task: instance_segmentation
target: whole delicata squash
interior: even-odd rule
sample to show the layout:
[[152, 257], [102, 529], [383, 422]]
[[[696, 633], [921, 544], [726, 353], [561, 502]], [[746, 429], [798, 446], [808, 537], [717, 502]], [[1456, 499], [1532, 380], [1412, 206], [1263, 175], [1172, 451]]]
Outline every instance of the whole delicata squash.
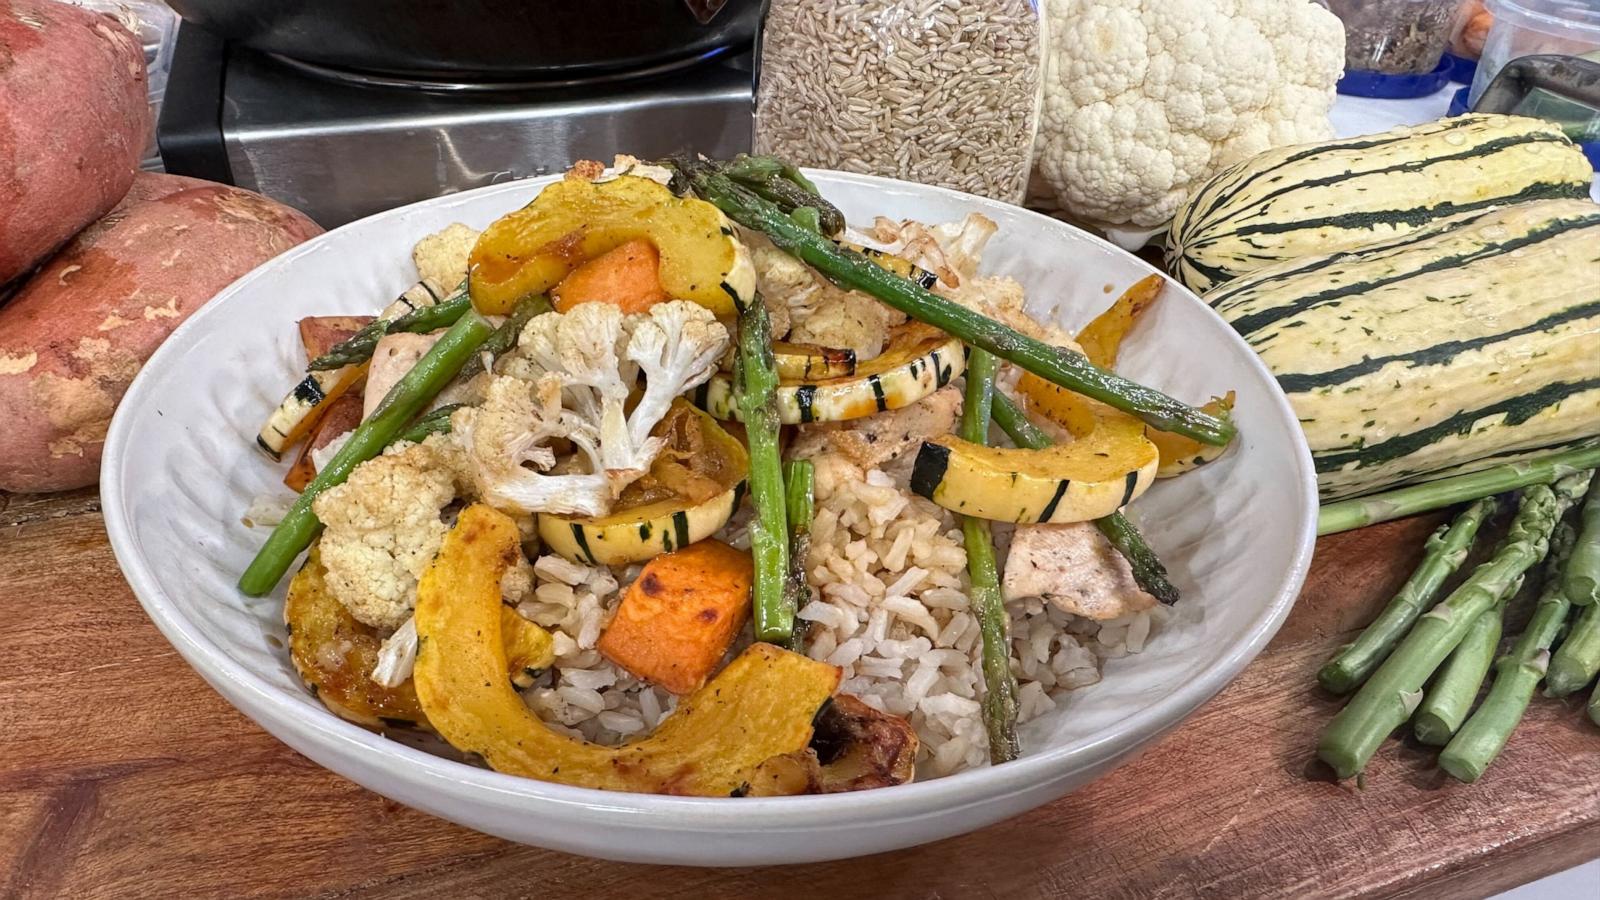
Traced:
[[475, 309], [484, 314], [505, 315], [524, 297], [549, 291], [577, 267], [628, 242], [642, 239], [650, 242], [659, 254], [659, 284], [668, 296], [697, 303], [724, 317], [755, 296], [755, 271], [748, 254], [727, 218], [715, 206], [697, 199], [676, 197], [665, 187], [649, 179], [626, 175], [599, 182], [570, 177], [549, 185], [527, 206], [495, 221], [479, 238], [470, 256], [469, 288]]
[[539, 720], [502, 676], [507, 665], [500, 637], [500, 577], [518, 551], [519, 535], [514, 520], [480, 503], [464, 509], [420, 583], [416, 613], [419, 646], [414, 678], [420, 704], [438, 733], [460, 750], [479, 754], [495, 770], [542, 780], [608, 790], [712, 796], [745, 794], [767, 760], [804, 751], [812, 737], [814, 718], [838, 687], [841, 670], [769, 644], [753, 644], [701, 689], [692, 694], [648, 737], [614, 748], [592, 744], [556, 733]]

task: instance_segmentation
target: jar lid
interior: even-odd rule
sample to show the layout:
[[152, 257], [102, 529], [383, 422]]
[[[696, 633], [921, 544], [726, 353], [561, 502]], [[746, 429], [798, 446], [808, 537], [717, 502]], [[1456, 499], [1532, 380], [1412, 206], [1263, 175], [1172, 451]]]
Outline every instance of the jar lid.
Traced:
[[1429, 95], [1439, 90], [1449, 83], [1452, 64], [1448, 58], [1442, 58], [1434, 70], [1426, 73], [1390, 74], [1359, 70], [1347, 69], [1337, 84], [1337, 93], [1372, 98], [1391, 99], [1413, 98]]

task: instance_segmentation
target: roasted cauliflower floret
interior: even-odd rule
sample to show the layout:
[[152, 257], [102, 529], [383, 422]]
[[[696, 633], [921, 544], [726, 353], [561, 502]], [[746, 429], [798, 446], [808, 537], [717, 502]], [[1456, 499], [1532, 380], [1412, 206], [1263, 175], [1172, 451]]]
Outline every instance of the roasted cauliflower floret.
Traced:
[[[493, 506], [521, 511], [602, 516], [625, 487], [645, 474], [665, 443], [650, 433], [667, 413], [674, 398], [706, 381], [729, 342], [727, 331], [706, 308], [685, 301], [671, 301], [630, 316], [607, 303], [584, 303], [564, 313], [547, 313], [531, 320], [520, 335], [518, 348], [501, 362], [499, 375], [480, 411], [458, 412], [455, 426], [466, 438], [480, 488]], [[558, 436], [574, 441], [588, 461], [586, 471], [545, 474], [555, 462], [544, 442]], [[645, 387], [631, 413], [624, 406], [641, 374]]]
[[882, 217], [876, 218], [872, 235], [886, 251], [905, 258], [926, 270], [934, 273], [946, 287], [961, 287], [964, 280], [975, 277], [984, 248], [998, 230], [998, 224], [982, 214], [970, 213], [959, 221], [930, 226], [911, 220], [898, 222]]
[[995, 319], [1028, 336], [1056, 346], [1079, 349], [1070, 333], [1051, 323], [1043, 322], [1026, 312], [1024, 292], [1021, 284], [1009, 277], [980, 277], [978, 271], [984, 249], [999, 228], [994, 221], [974, 212], [961, 220], [932, 226], [908, 220], [897, 223], [881, 216], [875, 223], [872, 237], [885, 244], [885, 248], [940, 276], [935, 292], [983, 315]]
[[467, 276], [469, 255], [479, 235], [478, 231], [460, 223], [454, 223], [441, 231], [425, 237], [415, 245], [412, 255], [419, 277], [441, 296], [453, 291]]
[[[628, 419], [630, 435], [635, 446], [643, 443], [657, 423], [665, 417], [673, 399], [705, 382], [712, 374], [717, 360], [729, 342], [728, 332], [709, 310], [694, 303], [675, 301], [653, 306], [648, 313], [635, 318], [625, 356], [645, 375], [645, 393]], [[659, 451], [659, 446], [644, 463], [645, 468]]]
[[[579, 413], [562, 408], [562, 378], [548, 372], [533, 381], [505, 374], [490, 378], [482, 405], [460, 409], [452, 415], [452, 429], [465, 451], [475, 490], [492, 507], [526, 513], [547, 512], [568, 515], [598, 516], [610, 510], [611, 486], [600, 459], [598, 429]], [[548, 442], [557, 437], [565, 438], [578, 448], [587, 463], [589, 471], [554, 473], [556, 457]]]
[[435, 436], [423, 444], [409, 445], [358, 466], [345, 483], [318, 495], [312, 508], [325, 527], [320, 546], [329, 587], [357, 620], [377, 628], [397, 628], [407, 619], [415, 603], [418, 580], [439, 549], [448, 528], [440, 514], [457, 497], [459, 454], [448, 438]]

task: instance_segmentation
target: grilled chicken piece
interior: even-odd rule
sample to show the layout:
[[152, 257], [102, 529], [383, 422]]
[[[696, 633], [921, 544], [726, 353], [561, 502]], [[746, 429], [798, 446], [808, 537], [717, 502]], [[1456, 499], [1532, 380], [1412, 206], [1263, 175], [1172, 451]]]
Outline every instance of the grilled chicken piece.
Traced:
[[398, 332], [383, 336], [374, 349], [367, 378], [363, 407], [363, 419], [369, 418], [391, 388], [429, 351], [439, 338], [438, 334], [421, 334]]
[[863, 790], [908, 783], [914, 779], [919, 739], [907, 720], [875, 709], [853, 695], [837, 694], [818, 717], [810, 747], [801, 752], [772, 758], [760, 765], [747, 793], [757, 796], [834, 793]]
[[[390, 390], [433, 346], [444, 333], [420, 334], [401, 332], [385, 335], [375, 347], [368, 373], [363, 398], [363, 421], [371, 415]], [[424, 413], [446, 405], [465, 402], [475, 402], [480, 399], [485, 377], [481, 373], [478, 378], [468, 381], [454, 380], [429, 404]]]
[[1039, 596], [1065, 612], [1096, 620], [1106, 620], [1152, 608], [1158, 601], [1138, 587], [1128, 563], [1090, 522], [1066, 524], [1040, 524], [1020, 525], [1015, 529], [1005, 567], [1002, 589], [1006, 601]]
[[841, 422], [802, 426], [789, 451], [790, 458], [809, 458], [828, 452], [837, 452], [862, 469], [881, 468], [920, 444], [923, 440], [950, 433], [961, 409], [961, 392], [953, 386], [947, 386], [908, 406], [859, 419]]
[[883, 352], [893, 315], [891, 310], [868, 295], [858, 292], [831, 291], [827, 293], [810, 314], [803, 317], [796, 316], [789, 334], [790, 341], [854, 350], [860, 363], [871, 360]]

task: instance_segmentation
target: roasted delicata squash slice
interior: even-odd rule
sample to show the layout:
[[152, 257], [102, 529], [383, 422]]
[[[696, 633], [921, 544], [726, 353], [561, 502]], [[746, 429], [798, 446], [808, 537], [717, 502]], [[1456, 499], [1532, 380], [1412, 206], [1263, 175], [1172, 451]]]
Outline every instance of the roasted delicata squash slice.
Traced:
[[621, 565], [643, 561], [708, 538], [726, 524], [742, 498], [750, 461], [745, 446], [708, 415], [679, 398], [653, 433], [667, 437], [669, 444], [653, 464], [649, 474], [627, 486], [612, 513], [604, 517], [586, 518], [541, 514], [538, 519], [539, 534], [546, 547], [572, 561], [590, 565]]
[[1076, 340], [1090, 361], [1103, 368], [1110, 369], [1115, 366], [1122, 341], [1144, 312], [1152, 306], [1161, 294], [1165, 281], [1160, 274], [1152, 274], [1136, 282], [1122, 293], [1117, 300], [1076, 335]]
[[390, 689], [370, 679], [382, 641], [378, 630], [355, 619], [329, 589], [317, 546], [313, 545], [302, 568], [290, 581], [284, 611], [291, 661], [306, 686], [333, 712], [343, 718], [370, 727], [412, 727], [425, 725], [426, 720], [410, 681]]
[[914, 465], [911, 486], [915, 492], [952, 511], [994, 520], [1022, 523], [1087, 521], [1111, 514], [1144, 492], [1154, 480], [1159, 462], [1157, 447], [1145, 437], [1145, 426], [1137, 419], [1025, 373], [1017, 390], [1029, 399], [1030, 406], [1067, 428], [1074, 440], [1039, 450], [981, 446], [950, 435], [923, 442]]
[[822, 380], [850, 376], [856, 373], [857, 360], [855, 351], [847, 348], [832, 348], [811, 344], [774, 341], [772, 346], [778, 377], [783, 380], [802, 382]]
[[364, 380], [368, 366], [364, 363], [331, 370], [309, 370], [273, 411], [258, 433], [257, 445], [274, 460], [281, 459], [283, 452], [296, 444], [312, 430], [335, 401]]
[[[1231, 445], [1217, 446], [1204, 444], [1194, 439], [1146, 427], [1146, 435], [1158, 448], [1160, 459], [1157, 478], [1172, 477], [1193, 470], [1222, 456]], [[1199, 408], [1204, 412], [1229, 420], [1235, 401], [1235, 392], [1229, 391], [1225, 396], [1214, 398]]]
[[[1115, 367], [1122, 341], [1138, 320], [1159, 298], [1165, 282], [1160, 275], [1150, 275], [1129, 287], [1112, 306], [1098, 316], [1076, 336], [1078, 342], [1089, 359], [1097, 365], [1107, 369]], [[1222, 456], [1231, 445], [1215, 446], [1147, 427], [1146, 435], [1158, 448], [1160, 461], [1157, 478], [1174, 477]], [[1019, 390], [1027, 396], [1031, 404], [1045, 415], [1071, 428], [1074, 421], [1082, 423], [1099, 405], [1029, 374], [1019, 382]], [[1225, 397], [1214, 398], [1200, 409], [1227, 419], [1233, 407], [1234, 393], [1230, 391]]]
[[914, 282], [926, 289], [931, 289], [938, 283], [938, 276], [903, 257], [889, 252], [846, 241], [836, 240], [835, 242], [840, 248], [860, 254], [887, 271]]
[[1154, 480], [1159, 458], [1154, 445], [1144, 438], [1143, 425], [1134, 419], [1131, 426], [1121, 423], [1095, 429], [1087, 437], [1040, 450], [989, 447], [968, 442], [951, 435], [924, 442], [915, 461], [911, 484], [913, 491], [952, 511], [991, 520], [1024, 523], [1064, 523], [1086, 521], [1109, 515], [1143, 493]]
[[[305, 684], [335, 715], [368, 727], [429, 727], [411, 680], [390, 688], [371, 679], [382, 642], [378, 630], [355, 619], [327, 586], [318, 550], [314, 544], [304, 565], [291, 581], [285, 605], [291, 661]], [[536, 677], [553, 662], [553, 639], [548, 631], [527, 620], [510, 607], [501, 606], [502, 633], [510, 681], [520, 687], [530, 687]]]
[[688, 697], [649, 737], [618, 747], [603, 747], [561, 735], [540, 721], [502, 676], [507, 664], [500, 637], [500, 577], [518, 552], [519, 534], [513, 519], [477, 503], [464, 509], [420, 583], [415, 619], [420, 642], [414, 680], [421, 705], [437, 732], [459, 750], [478, 754], [495, 770], [537, 779], [599, 789], [688, 795], [729, 796], [745, 792], [760, 766], [768, 759], [802, 751], [813, 737], [813, 719], [838, 688], [839, 669], [767, 644], [753, 644], [703, 688]]
[[755, 270], [731, 223], [715, 206], [697, 199], [676, 197], [665, 187], [649, 179], [626, 175], [598, 183], [570, 177], [547, 186], [529, 205], [494, 222], [479, 238], [470, 257], [469, 288], [475, 309], [485, 314], [506, 315], [521, 298], [549, 291], [581, 264], [632, 240], [647, 239], [659, 254], [659, 283], [668, 296], [700, 304], [720, 316], [729, 316], [755, 295]]
[[[825, 347], [814, 344], [783, 341], [773, 341], [771, 345], [773, 353], [776, 371], [780, 379], [787, 381], [804, 382], [832, 379], [853, 375], [856, 371], [857, 357], [853, 349]], [[730, 373], [736, 350], [731, 345], [721, 364], [721, 372]]]
[[[892, 328], [885, 351], [873, 360], [857, 364], [853, 375], [814, 381], [792, 380], [782, 377], [775, 393], [779, 419], [784, 425], [855, 419], [907, 406], [928, 396], [964, 372], [966, 363], [961, 341], [925, 324], [912, 321]], [[731, 377], [720, 372], [696, 389], [694, 402], [720, 420], [738, 417]]]

